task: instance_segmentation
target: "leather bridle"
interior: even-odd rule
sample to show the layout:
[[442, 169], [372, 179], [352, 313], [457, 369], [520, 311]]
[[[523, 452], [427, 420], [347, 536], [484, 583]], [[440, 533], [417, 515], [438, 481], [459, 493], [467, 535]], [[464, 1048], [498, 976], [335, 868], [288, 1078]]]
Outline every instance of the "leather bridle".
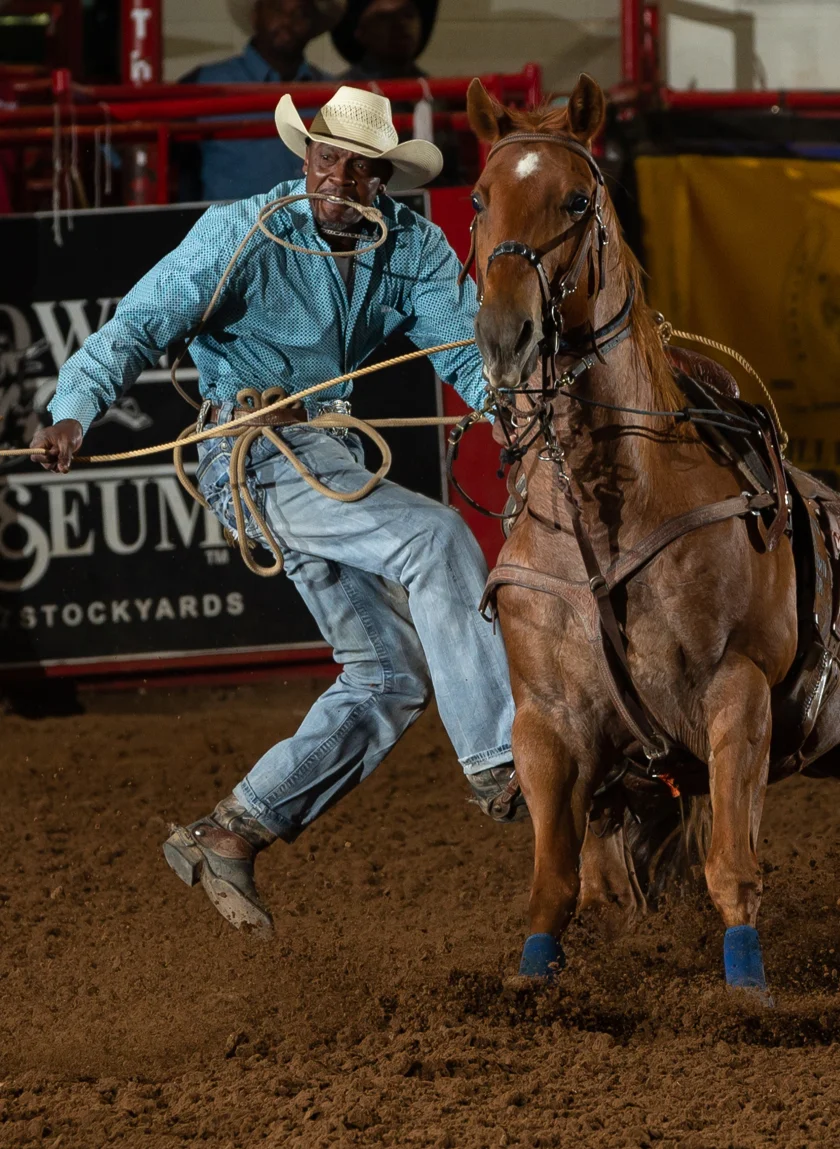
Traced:
[[[547, 133], [518, 132], [507, 135], [496, 142], [489, 153], [488, 162], [501, 149], [511, 144], [524, 143], [553, 143], [561, 146], [584, 159], [595, 179], [595, 190], [585, 212], [573, 226], [584, 225], [574, 253], [566, 269], [553, 283], [542, 261], [560, 240], [554, 240], [539, 250], [519, 241], [507, 240], [498, 244], [490, 254], [483, 272], [477, 268], [478, 300], [483, 302], [484, 280], [492, 264], [501, 256], [514, 255], [524, 259], [537, 274], [542, 300], [542, 334], [540, 349], [543, 368], [543, 392], [557, 387], [556, 357], [563, 349], [564, 319], [562, 309], [564, 302], [577, 291], [592, 251], [597, 272], [597, 292], [605, 286], [605, 250], [609, 242], [609, 233], [603, 218], [604, 184], [603, 174], [588, 149], [575, 138]], [[477, 215], [472, 222], [470, 250], [459, 279], [461, 283], [475, 260], [476, 228], [481, 216]], [[597, 339], [601, 332], [594, 332], [592, 349], [597, 349]]]
[[[525, 259], [537, 274], [542, 300], [542, 328], [539, 349], [541, 365], [541, 386], [532, 388], [525, 384], [509, 388], [488, 387], [489, 397], [485, 409], [497, 407], [507, 442], [502, 454], [503, 463], [511, 464], [521, 459], [534, 442], [542, 436], [548, 453], [555, 447], [552, 400], [560, 389], [568, 388], [631, 333], [630, 314], [635, 295], [631, 279], [624, 305], [606, 324], [589, 332], [584, 343], [564, 338], [563, 303], [578, 290], [585, 271], [592, 262], [590, 297], [598, 294], [606, 284], [606, 249], [610, 236], [603, 218], [605, 187], [603, 173], [587, 148], [574, 137], [535, 132], [516, 132], [499, 139], [489, 152], [488, 161], [503, 147], [516, 143], [555, 143], [584, 159], [595, 179], [595, 189], [584, 213], [572, 226], [583, 225], [574, 253], [565, 270], [551, 278], [542, 261], [564, 239], [560, 235], [538, 250], [520, 241], [508, 240], [499, 243], [490, 254], [483, 272], [477, 267], [478, 303], [484, 300], [484, 280], [492, 264], [501, 256], [512, 255]], [[468, 415], [450, 432], [447, 468], [451, 483], [470, 505], [488, 516], [508, 520], [511, 515], [494, 513], [474, 500], [459, 484], [453, 472], [462, 437], [481, 412]], [[471, 247], [458, 279], [461, 284], [476, 258], [476, 231], [480, 215], [476, 215], [471, 225]], [[516, 413], [515, 396], [524, 396], [530, 408], [521, 419]], [[558, 375], [557, 358], [561, 354], [574, 356], [575, 361]]]

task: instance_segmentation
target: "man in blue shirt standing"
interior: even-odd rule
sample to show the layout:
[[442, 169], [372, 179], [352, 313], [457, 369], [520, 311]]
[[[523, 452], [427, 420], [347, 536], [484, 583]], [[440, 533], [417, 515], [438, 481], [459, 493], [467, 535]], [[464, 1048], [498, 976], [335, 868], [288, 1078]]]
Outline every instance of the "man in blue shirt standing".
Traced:
[[[438, 148], [425, 141], [398, 142], [387, 98], [343, 86], [316, 117], [308, 134], [288, 95], [277, 106], [279, 136], [304, 160], [305, 181], [282, 184], [263, 196], [208, 209], [181, 244], [124, 296], [113, 317], [63, 365], [50, 409], [55, 423], [37, 433], [31, 445], [49, 450], [44, 466], [66, 473], [90, 422], [173, 343], [195, 328], [232, 256], [251, 229], [252, 233], [224, 286], [217, 308], [191, 343], [208, 425], [223, 425], [254, 414], [239, 390], [281, 387], [290, 395], [355, 368], [392, 332], [403, 331], [420, 349], [471, 338], [477, 305], [473, 281], [458, 285], [459, 262], [440, 229], [385, 194], [416, 187], [434, 178], [442, 162]], [[513, 709], [504, 644], [477, 612], [487, 570], [477, 542], [455, 510], [385, 480], [356, 502], [336, 502], [313, 489], [265, 435], [249, 451], [247, 477], [251, 498], [283, 552], [286, 568], [343, 668], [337, 680], [315, 704], [294, 736], [269, 749], [212, 815], [175, 829], [163, 848], [170, 866], [190, 886], [199, 881], [215, 906], [232, 924], [271, 929], [271, 916], [254, 887], [255, 854], [279, 838], [289, 841], [372, 771], [435, 695], [442, 719], [481, 809], [502, 821], [525, 813], [521, 796], [513, 798], [510, 738]], [[267, 417], [309, 473], [336, 492], [357, 492], [370, 478], [357, 434], [312, 426], [307, 420], [325, 411], [348, 411], [349, 382]], [[220, 437], [200, 443], [197, 482], [202, 495], [227, 528], [235, 528], [229, 474], [233, 437]], [[434, 354], [435, 371], [475, 409], [485, 400], [480, 354], [472, 344]], [[274, 198], [305, 191], [343, 199], [300, 201], [276, 212], [265, 223], [272, 233], [323, 256], [293, 252], [252, 227], [257, 216]], [[376, 204], [388, 228], [387, 240], [373, 251], [359, 210]], [[256, 543], [263, 537], [252, 520], [245, 527]]]
[[[241, 54], [212, 64], [202, 66], [185, 76], [181, 82], [204, 84], [239, 83], [322, 82], [333, 78], [305, 59], [304, 50], [311, 40], [334, 27], [345, 11], [347, 0], [244, 0], [233, 0], [229, 6], [234, 19], [246, 30], [252, 31], [252, 37]], [[201, 168], [200, 197], [209, 201], [237, 199], [268, 191], [280, 181], [299, 178], [302, 170], [300, 159], [276, 138], [237, 140], [207, 140], [200, 145]], [[314, 109], [308, 109], [303, 115], [314, 115]]]

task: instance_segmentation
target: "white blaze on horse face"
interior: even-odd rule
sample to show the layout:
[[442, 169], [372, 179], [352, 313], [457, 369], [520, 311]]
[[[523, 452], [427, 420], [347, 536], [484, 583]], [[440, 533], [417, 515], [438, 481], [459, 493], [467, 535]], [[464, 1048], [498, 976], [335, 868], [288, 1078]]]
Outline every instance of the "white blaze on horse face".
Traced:
[[520, 178], [525, 178], [535, 172], [540, 167], [540, 157], [538, 153], [534, 152], [528, 152], [519, 160], [515, 168], [516, 175]]

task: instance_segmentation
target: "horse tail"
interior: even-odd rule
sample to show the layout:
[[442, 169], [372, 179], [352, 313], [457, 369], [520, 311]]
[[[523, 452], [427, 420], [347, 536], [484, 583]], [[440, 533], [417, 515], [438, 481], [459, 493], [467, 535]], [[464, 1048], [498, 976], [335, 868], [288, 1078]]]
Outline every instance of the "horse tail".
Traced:
[[711, 839], [712, 819], [711, 802], [709, 796], [675, 797], [660, 795], [657, 801], [644, 804], [644, 808], [626, 816], [625, 831], [638, 877], [648, 901], [654, 903], [664, 894], [682, 894], [702, 880]]

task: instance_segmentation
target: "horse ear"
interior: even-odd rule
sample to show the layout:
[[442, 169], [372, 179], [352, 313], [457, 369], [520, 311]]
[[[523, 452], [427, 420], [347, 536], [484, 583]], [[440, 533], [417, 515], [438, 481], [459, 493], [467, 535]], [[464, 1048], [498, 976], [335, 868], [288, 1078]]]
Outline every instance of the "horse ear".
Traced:
[[569, 99], [567, 110], [571, 130], [574, 135], [587, 144], [597, 135], [604, 123], [606, 112], [606, 100], [600, 85], [586, 73], [581, 73], [577, 83]]
[[467, 112], [470, 125], [477, 138], [486, 143], [493, 143], [512, 129], [512, 122], [505, 107], [488, 93], [479, 79], [475, 77], [470, 84], [467, 95]]

